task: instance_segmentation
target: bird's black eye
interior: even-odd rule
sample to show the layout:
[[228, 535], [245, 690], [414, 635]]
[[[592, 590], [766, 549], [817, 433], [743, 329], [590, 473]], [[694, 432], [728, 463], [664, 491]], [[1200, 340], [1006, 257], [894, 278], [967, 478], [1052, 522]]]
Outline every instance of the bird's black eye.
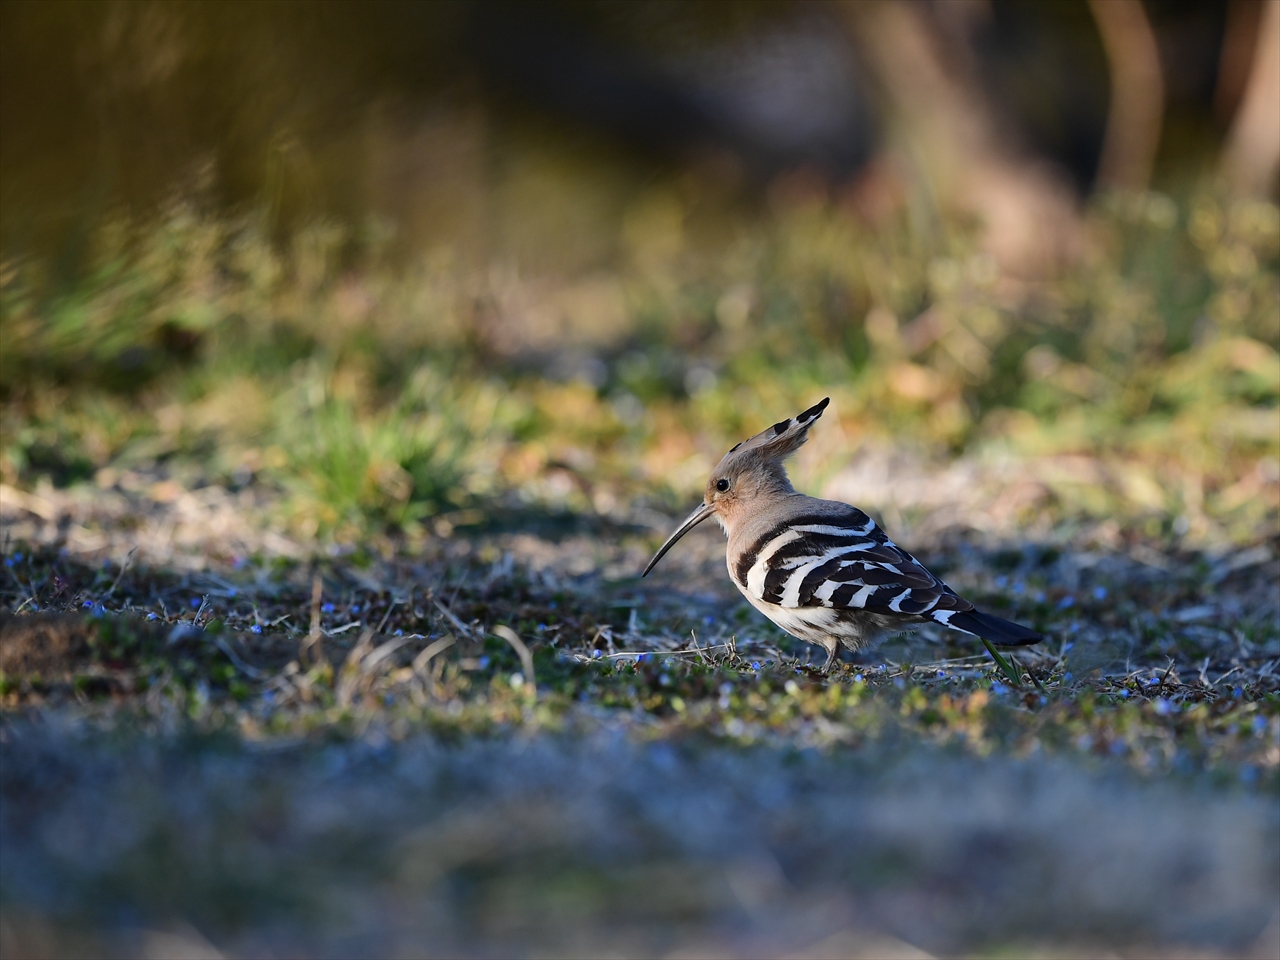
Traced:
[[717, 480], [715, 485], [717, 490], [721, 492], [725, 492], [729, 489], [730, 483], [727, 478], [722, 478]]

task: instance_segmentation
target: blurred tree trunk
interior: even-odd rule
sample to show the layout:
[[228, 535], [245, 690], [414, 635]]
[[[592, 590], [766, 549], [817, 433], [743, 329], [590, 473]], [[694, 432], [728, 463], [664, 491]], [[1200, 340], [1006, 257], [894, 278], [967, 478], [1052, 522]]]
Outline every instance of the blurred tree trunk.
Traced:
[[1280, 0], [1264, 0], [1249, 76], [1243, 97], [1232, 124], [1222, 158], [1222, 173], [1235, 193], [1245, 196], [1266, 196], [1277, 192], [1277, 178], [1280, 173]]
[[1104, 188], [1140, 191], [1148, 187], [1159, 143], [1164, 109], [1164, 87], [1156, 38], [1140, 0], [1089, 0], [1089, 7], [1101, 37], [1108, 64], [1111, 92], [1107, 124], [1098, 174], [1098, 185]]
[[1051, 166], [1021, 153], [1001, 128], [981, 88], [968, 38], [965, 19], [990, 15], [985, 3], [963, 3], [936, 12], [924, 4], [893, 3], [886, 0], [847, 0], [841, 6], [844, 21], [884, 103], [891, 125], [888, 132], [891, 165], [902, 168], [917, 197], [939, 206], [954, 205], [979, 217], [984, 225], [983, 245], [1008, 273], [1037, 277], [1054, 273], [1079, 253], [1082, 235], [1077, 200], [1065, 176]]

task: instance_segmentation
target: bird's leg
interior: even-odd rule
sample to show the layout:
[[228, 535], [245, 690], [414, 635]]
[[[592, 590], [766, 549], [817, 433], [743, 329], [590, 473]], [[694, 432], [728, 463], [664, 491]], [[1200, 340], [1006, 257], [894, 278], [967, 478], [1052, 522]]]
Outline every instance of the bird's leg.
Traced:
[[821, 672], [825, 675], [829, 674], [836, 660], [839, 649], [839, 643], [833, 643], [828, 649], [828, 656]]

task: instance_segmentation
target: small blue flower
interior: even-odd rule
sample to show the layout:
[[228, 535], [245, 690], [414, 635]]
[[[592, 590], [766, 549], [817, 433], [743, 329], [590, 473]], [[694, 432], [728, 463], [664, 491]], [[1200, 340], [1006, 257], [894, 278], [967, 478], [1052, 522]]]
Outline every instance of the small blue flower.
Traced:
[[858, 673], [853, 677], [854, 682], [861, 683], [865, 682], [865, 679], [863, 673]]
[[750, 669], [757, 672], [760, 668], [760, 664], [758, 661], [754, 661], [750, 665]]
[[1095, 600], [1100, 601], [1106, 599], [1108, 595], [1107, 587], [1098, 585], [1093, 589], [1093, 596]]
[[715, 618], [711, 615], [705, 615], [703, 619], [704, 624], [708, 626], [714, 624]]
[[1063, 651], [1067, 652], [1074, 648], [1074, 641], [1067, 641], [1063, 647]]
[[1130, 695], [1130, 691], [1127, 689], [1121, 689], [1119, 692], [1119, 696], [1123, 698], [1128, 698]]
[[361, 607], [357, 604], [353, 604], [350, 609], [351, 614], [355, 615], [360, 613]]
[[997, 682], [992, 684], [991, 689], [992, 693], [996, 695], [1003, 695], [1010, 692], [1011, 688], [1002, 683]]
[[1232, 696], [1237, 699], [1243, 698], [1244, 692], [1242, 687], [1237, 686], [1232, 688]]
[[189, 602], [190, 606], [194, 609], [198, 609], [202, 604], [202, 598], [196, 597], [192, 597]]
[[228, 589], [228, 596], [231, 598], [235, 598], [238, 594], [237, 588], [232, 587]]
[[1268, 723], [1267, 719], [1262, 716], [1256, 716], [1252, 722], [1252, 729], [1255, 735], [1260, 735], [1267, 729]]
[[91, 609], [93, 608], [94, 604], [92, 600], [87, 600], [82, 603], [82, 608]]
[[333, 603], [328, 602], [321, 604], [321, 611], [324, 613], [332, 613], [335, 608]]
[[1076, 601], [1073, 595], [1067, 595], [1060, 599], [1057, 604], [1057, 609], [1062, 610], [1068, 609], [1074, 606]]
[[148, 612], [146, 619], [150, 621], [154, 621], [160, 618], [153, 612]]
[[481, 669], [486, 668], [489, 664], [489, 658], [486, 654], [486, 656], [481, 656], [478, 660], [478, 664]]
[[1063, 682], [1070, 682], [1073, 678], [1073, 673], [1069, 671], [1064, 673], [1062, 678]]
[[250, 629], [252, 633], [258, 634], [262, 634], [263, 630], [262, 626], [258, 624], [253, 624]]
[[393, 636], [402, 636], [403, 634], [403, 630], [398, 628], [394, 632]]
[[636, 656], [635, 662], [637, 665], [643, 661], [646, 655], [643, 653], [638, 653]]
[[542, 632], [547, 629], [547, 624], [543, 623], [539, 623], [535, 626], [537, 631]]
[[1004, 589], [1008, 584], [1008, 577], [1004, 575], [999, 575], [995, 577], [994, 582], [995, 586], [1000, 589]]
[[4, 560], [4, 565], [8, 567], [13, 567], [15, 563], [14, 557], [6, 557]]
[[602, 651], [598, 649], [593, 649], [591, 653], [593, 659], [598, 659], [602, 657]]
[[1163, 697], [1158, 697], [1153, 702], [1153, 706], [1155, 711], [1158, 716], [1167, 716], [1176, 710], [1175, 704]]

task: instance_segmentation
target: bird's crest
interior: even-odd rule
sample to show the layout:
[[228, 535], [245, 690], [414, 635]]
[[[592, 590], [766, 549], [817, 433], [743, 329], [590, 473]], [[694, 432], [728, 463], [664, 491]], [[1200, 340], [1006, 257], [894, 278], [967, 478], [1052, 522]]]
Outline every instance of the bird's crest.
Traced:
[[830, 398], [825, 398], [818, 403], [794, 417], [778, 422], [760, 433], [738, 444], [730, 450], [726, 457], [753, 454], [765, 460], [781, 460], [793, 453], [807, 440], [809, 430], [829, 404]]

